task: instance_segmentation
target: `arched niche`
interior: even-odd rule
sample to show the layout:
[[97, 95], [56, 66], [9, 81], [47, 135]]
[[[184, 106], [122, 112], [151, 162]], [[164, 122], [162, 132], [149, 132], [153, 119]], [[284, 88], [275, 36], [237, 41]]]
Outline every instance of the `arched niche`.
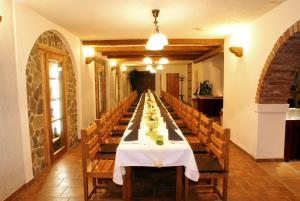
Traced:
[[75, 67], [72, 61], [72, 55], [66, 43], [60, 35], [55, 31], [46, 31], [38, 37], [30, 53], [26, 68], [26, 82], [27, 94], [28, 110], [29, 128], [31, 144], [33, 174], [35, 175], [41, 172], [46, 166], [51, 164], [49, 153], [49, 142], [47, 134], [46, 116], [47, 116], [44, 105], [45, 105], [45, 80], [44, 71], [45, 67], [44, 56], [43, 57], [44, 52], [56, 52], [64, 54], [65, 58], [65, 78], [66, 110], [66, 121], [67, 147], [72, 147], [78, 140], [77, 129], [77, 113], [76, 82]]

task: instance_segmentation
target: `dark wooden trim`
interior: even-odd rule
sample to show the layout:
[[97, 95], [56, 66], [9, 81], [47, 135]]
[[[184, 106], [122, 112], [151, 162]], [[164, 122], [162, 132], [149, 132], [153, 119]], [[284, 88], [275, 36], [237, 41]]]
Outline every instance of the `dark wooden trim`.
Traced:
[[[109, 59], [118, 59], [120, 62], [124, 60], [125, 61], [143, 61], [141, 60], [145, 57], [142, 55], [134, 55], [130, 56], [126, 55], [118, 55], [114, 56], [108, 56]], [[170, 60], [168, 61], [181, 60], [188, 60], [192, 61], [199, 57], [196, 55], [167, 55], [166, 57]], [[162, 57], [153, 57], [151, 58], [157, 60]]]
[[187, 51], [189, 50], [183, 51], [155, 51], [155, 52], [143, 50], [143, 51], [136, 52], [128, 51], [129, 52], [125, 51], [121, 52], [116, 51], [108, 52], [110, 51], [104, 52], [102, 52], [102, 55], [105, 56], [125, 55], [135, 55], [152, 56], [156, 56], [173, 55], [194, 55], [198, 56], [207, 53], [207, 51]]
[[[213, 50], [217, 47], [220, 47], [218, 46], [205, 46], [201, 45], [197, 46], [185, 45], [179, 45], [173, 46], [167, 45], [169, 46], [165, 46], [163, 50], [160, 51], [163, 53], [167, 51], [187, 52], [194, 51], [209, 51]], [[100, 52], [120, 52], [118, 53], [125, 52], [143, 52], [146, 50], [144, 46], [100, 46], [99, 47], [95, 47], [95, 51]], [[149, 51], [149, 54], [152, 54], [150, 53], [155, 51]]]
[[198, 63], [210, 58], [216, 56], [216, 55], [224, 53], [224, 48], [225, 47], [221, 46], [217, 48], [216, 48], [205, 54], [194, 60], [193, 63]]
[[15, 200], [16, 196], [21, 192], [26, 189], [34, 183], [34, 179], [33, 177], [30, 181], [24, 184], [15, 191], [5, 199], [3, 200], [6, 201], [11, 201]]
[[[82, 43], [83, 45], [98, 46], [107, 46], [126, 45], [142, 45], [144, 46], [147, 42], [148, 39], [125, 39], [123, 40], [83, 40]], [[177, 45], [181, 44], [190, 45], [200, 45], [215, 46], [219, 46], [224, 44], [224, 39], [168, 39], [170, 45]]]
[[278, 158], [271, 158], [269, 159], [257, 159], [254, 161], [259, 162], [284, 162], [284, 161], [283, 157], [282, 159]]

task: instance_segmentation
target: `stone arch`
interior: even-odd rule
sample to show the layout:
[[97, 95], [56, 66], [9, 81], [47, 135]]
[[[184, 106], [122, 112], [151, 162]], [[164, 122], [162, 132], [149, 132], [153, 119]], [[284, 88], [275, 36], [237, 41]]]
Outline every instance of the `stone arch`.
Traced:
[[268, 57], [261, 74], [256, 94], [255, 102], [259, 104], [286, 104], [290, 93], [290, 87], [295, 76], [297, 72], [300, 68], [300, 20], [299, 20], [284, 32], [277, 41]]
[[46, 157], [44, 140], [45, 134], [44, 115], [43, 106], [44, 102], [43, 97], [43, 82], [42, 67], [44, 66], [41, 60], [41, 57], [38, 46], [42, 46], [58, 50], [62, 50], [67, 53], [66, 66], [66, 97], [67, 123], [68, 147], [72, 146], [78, 141], [77, 128], [77, 109], [76, 86], [75, 66], [72, 61], [72, 56], [70, 51], [63, 39], [54, 31], [46, 31], [40, 35], [33, 46], [28, 59], [26, 69], [26, 81], [27, 95], [28, 109], [29, 129], [31, 146], [33, 174], [35, 175], [41, 172], [46, 166]]

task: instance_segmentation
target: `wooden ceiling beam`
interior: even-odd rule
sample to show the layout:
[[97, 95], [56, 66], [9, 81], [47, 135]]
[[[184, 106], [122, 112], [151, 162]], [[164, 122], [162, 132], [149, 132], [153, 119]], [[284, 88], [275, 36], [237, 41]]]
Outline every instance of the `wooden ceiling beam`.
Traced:
[[225, 53], [224, 52], [224, 47], [222, 46], [217, 48], [216, 48], [205, 54], [201, 56], [194, 60], [193, 59], [193, 63], [198, 63], [210, 58], [219, 54]]
[[105, 56], [123, 55], [132, 55], [141, 56], [139, 55], [146, 56], [160, 56], [177, 55], [202, 55], [208, 52], [209, 51], [180, 51], [182, 52], [176, 51], [158, 51], [152, 52], [146, 51], [134, 52], [130, 51], [128, 52], [102, 52], [102, 55]]
[[[108, 47], [95, 47], [95, 51], [100, 52], [144, 52], [146, 51], [144, 46], [124, 46], [110, 47], [106, 46]], [[217, 47], [214, 46], [165, 46], [163, 50], [159, 52], [172, 51], [183, 52], [187, 51], [191, 52], [192, 51], [210, 51]], [[150, 55], [152, 52], [154, 53], [157, 51], [148, 51]]]
[[[147, 39], [124, 39], [122, 40], [83, 40], [82, 43], [83, 45], [98, 46], [123, 46], [138, 45], [145, 46], [146, 42], [147, 44]], [[214, 46], [220, 46], [224, 44], [224, 40], [222, 39], [168, 39], [169, 43], [169, 45], [195, 45]]]
[[[140, 56], [132, 55], [117, 55], [115, 56], [108, 56], [109, 59], [114, 59], [128, 61], [143, 61], [141, 60], [145, 57], [141, 55]], [[170, 55], [166, 57], [171, 61], [174, 60], [194, 60], [200, 56], [198, 55]], [[156, 60], [160, 59], [162, 57], [155, 57], [154, 55], [153, 59]]]

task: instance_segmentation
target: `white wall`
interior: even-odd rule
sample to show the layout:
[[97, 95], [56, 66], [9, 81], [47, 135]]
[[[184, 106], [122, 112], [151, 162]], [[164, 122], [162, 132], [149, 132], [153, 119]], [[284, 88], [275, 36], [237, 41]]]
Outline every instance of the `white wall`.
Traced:
[[[24, 6], [20, 2], [5, 0], [0, 2], [0, 9], [3, 20], [0, 25], [0, 30], [1, 74], [1, 98], [0, 102], [1, 110], [0, 114], [1, 120], [1, 141], [0, 139], [1, 147], [0, 155], [1, 160], [0, 199], [8, 196], [25, 183], [31, 180], [33, 176], [32, 171], [30, 140], [28, 121], [26, 83], [26, 67], [28, 58], [31, 50], [36, 40], [43, 32], [52, 30], [58, 33], [63, 39], [71, 55], [72, 61], [75, 67], [74, 71], [77, 79], [78, 99], [78, 120], [80, 120], [81, 109], [80, 86], [81, 80], [78, 74], [80, 67], [80, 42], [79, 38], [71, 34], [67, 31]], [[81, 120], [80, 122], [79, 129], [81, 124]]]
[[[261, 114], [256, 112], [258, 107], [255, 103], [255, 97], [259, 78], [263, 67], [269, 54], [277, 40], [281, 36], [284, 31], [300, 19], [300, 11], [299, 13], [300, 4], [300, 0], [288, 0], [288, 1], [257, 19], [247, 27], [225, 40], [224, 69], [224, 126], [231, 128], [231, 139], [249, 153], [256, 158], [268, 158], [267, 150], [259, 151], [266, 147], [270, 153], [275, 153], [278, 147], [272, 146], [273, 140], [276, 145], [283, 135], [282, 127], [285, 122], [271, 124], [264, 124], [262, 120], [266, 118], [265, 114], [261, 119]], [[236, 45], [237, 38], [244, 49], [244, 56], [239, 58], [230, 53], [228, 50], [231, 45]], [[263, 134], [264, 130], [274, 134], [267, 142]], [[283, 153], [275, 155], [271, 154], [273, 158], [283, 158]], [[262, 129], [261, 125], [269, 126], [270, 128]], [[270, 115], [267, 117], [272, 118]]]
[[24, 163], [22, 151], [22, 138], [21, 131], [20, 112], [18, 106], [17, 70], [16, 64], [15, 47], [13, 17], [13, 8], [12, 1], [8, 0], [2, 0], [0, 3], [0, 14], [2, 17], [2, 21], [0, 24], [0, 98], [0, 157], [1, 161], [0, 170], [0, 200], [3, 200], [22, 185], [25, 183]]
[[225, 55], [221, 54], [216, 56], [202, 62], [195, 64], [192, 65], [192, 80], [193, 94], [196, 81], [197, 82], [201, 82], [205, 80], [209, 80], [210, 83], [212, 83], [213, 87], [212, 91], [213, 95], [217, 96], [221, 96], [223, 95], [224, 75], [224, 56]]

